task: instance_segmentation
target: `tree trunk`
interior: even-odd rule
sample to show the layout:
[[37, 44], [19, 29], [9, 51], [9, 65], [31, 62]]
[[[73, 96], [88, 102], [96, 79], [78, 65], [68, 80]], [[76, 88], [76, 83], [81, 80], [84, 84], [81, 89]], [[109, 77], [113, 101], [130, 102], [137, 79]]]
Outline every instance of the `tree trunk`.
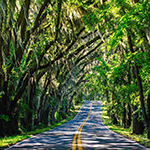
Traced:
[[55, 109], [54, 106], [51, 106], [51, 110], [52, 110], [50, 114], [50, 124], [53, 124], [54, 120]]
[[27, 114], [26, 115], [27, 119], [26, 117], [26, 122], [27, 126], [26, 127], [27, 131], [28, 131], [32, 130], [33, 122], [32, 123], [33, 118], [33, 114], [34, 108], [33, 110], [34, 105], [33, 107], [34, 100], [36, 93], [36, 83], [34, 79], [34, 77], [31, 77], [29, 81], [29, 86], [28, 84], [29, 93], [28, 91], [29, 97], [28, 95], [28, 100], [27, 105], [28, 103], [29, 110], [26, 111]]
[[[127, 127], [128, 129], [131, 125], [131, 114], [132, 116], [131, 107], [131, 102], [130, 95], [128, 92], [128, 98], [127, 109], [128, 107], [127, 112]], [[130, 67], [131, 63], [130, 61], [128, 67], [129, 67], [128, 70], [128, 76], [127, 74], [128, 80], [128, 84], [130, 87], [131, 81], [131, 74], [130, 69], [131, 71], [131, 65]]]
[[144, 125], [142, 121], [138, 119], [139, 117], [139, 116], [138, 112], [134, 113], [137, 109], [137, 106], [133, 106], [133, 133], [138, 134], [143, 134], [144, 130]]
[[[148, 126], [150, 126], [148, 117], [146, 113], [145, 104], [143, 90], [142, 84], [142, 80], [139, 74], [139, 68], [136, 63], [136, 61], [134, 67], [134, 72], [137, 80], [137, 84], [139, 89], [140, 101], [141, 106], [142, 110], [142, 114], [144, 119], [144, 121], [146, 125], [147, 133], [147, 138], [149, 133], [148, 132], [148, 131], [150, 127]], [[128, 36], [127, 34], [128, 40], [128, 42], [131, 53], [134, 53], [133, 45], [132, 41], [131, 32], [132, 34], [131, 30], [128, 29], [127, 32]]]
[[127, 104], [123, 103], [123, 118], [122, 123], [124, 128], [128, 127], [126, 125], [126, 106], [125, 105]]
[[2, 28], [2, 24], [0, 24], [0, 91], [1, 93], [2, 86], [2, 82], [3, 78], [2, 69], [3, 62], [2, 51], [2, 45], [3, 47], [2, 41], [3, 41], [1, 36]]
[[[11, 119], [12, 117], [11, 116], [12, 112], [9, 112], [9, 104], [8, 89], [8, 82], [9, 81], [4, 81], [3, 84], [3, 89], [2, 87], [3, 93], [4, 93], [0, 99], [1, 100], [0, 103], [0, 126], [1, 124], [0, 129], [1, 133], [0, 131], [0, 136], [5, 136], [6, 134], [10, 135], [11, 134], [10, 125], [8, 129], [8, 124], [12, 123], [11, 122], [10, 118]], [[5, 79], [6, 80], [6, 77]], [[8, 80], [8, 77], [7, 79]]]
[[[118, 123], [117, 117], [116, 117], [114, 112], [115, 111], [111, 111], [111, 115], [110, 113], [111, 119], [113, 124], [117, 125]], [[114, 97], [114, 92], [112, 92], [112, 108], [111, 109], [113, 110], [114, 106], [113, 107]]]
[[137, 81], [137, 84], [139, 88], [140, 100], [141, 107], [142, 109], [142, 113], [144, 120], [144, 121], [146, 125], [147, 133], [147, 138], [148, 136], [148, 131], [150, 127], [148, 126], [150, 126], [148, 116], [147, 117], [145, 106], [144, 97], [142, 84], [142, 80], [140, 76], [139, 75], [139, 68], [136, 64], [135, 67], [135, 73]]
[[43, 111], [41, 115], [42, 117], [41, 123], [47, 126], [48, 124], [48, 118], [49, 112], [50, 110], [48, 106], [47, 109]]
[[[42, 118], [41, 113], [42, 115], [42, 110], [43, 110], [45, 106], [42, 104], [46, 102], [45, 96], [49, 85], [51, 81], [50, 80], [49, 78], [48, 80], [48, 75], [45, 80], [43, 93], [42, 94], [40, 98], [40, 104], [37, 114], [38, 119], [37, 117], [39, 124], [41, 122]], [[45, 100], [45, 101], [44, 102], [44, 100]]]
[[128, 106], [127, 114], [127, 127], [128, 129], [131, 125], [131, 106], [130, 105], [132, 104], [128, 103], [128, 104], [127, 108]]
[[150, 91], [149, 91], [147, 100], [148, 112], [148, 121], [149, 119], [148, 125], [148, 129], [147, 138], [150, 139]]
[[17, 108], [16, 106], [15, 112], [11, 112], [11, 113], [7, 110], [3, 110], [2, 114], [6, 116], [4, 118], [6, 119], [1, 119], [0, 122], [1, 127], [0, 128], [0, 137], [2, 137], [6, 135], [10, 135], [20, 133], [18, 129], [18, 123], [19, 113], [17, 109]]

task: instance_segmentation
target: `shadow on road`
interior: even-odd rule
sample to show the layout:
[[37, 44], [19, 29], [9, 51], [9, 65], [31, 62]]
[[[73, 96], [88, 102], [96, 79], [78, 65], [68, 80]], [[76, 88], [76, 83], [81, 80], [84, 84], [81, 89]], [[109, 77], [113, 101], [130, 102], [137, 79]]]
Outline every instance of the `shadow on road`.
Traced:
[[[141, 150], [145, 148], [139, 145], [139, 144], [129, 140], [111, 131], [105, 126], [101, 120], [101, 105], [100, 101], [94, 101], [92, 106], [91, 113], [89, 118], [85, 124], [82, 130], [81, 137], [81, 141], [83, 150], [110, 150], [108, 149], [115, 150]], [[7, 149], [15, 150], [67, 150], [72, 149], [72, 144], [73, 138], [77, 130], [80, 125], [86, 118], [90, 109], [90, 103], [92, 102], [87, 101], [85, 102], [84, 102], [79, 112], [76, 117], [72, 120], [66, 123], [65, 124], [43, 133], [32, 137], [33, 138], [27, 139]]]

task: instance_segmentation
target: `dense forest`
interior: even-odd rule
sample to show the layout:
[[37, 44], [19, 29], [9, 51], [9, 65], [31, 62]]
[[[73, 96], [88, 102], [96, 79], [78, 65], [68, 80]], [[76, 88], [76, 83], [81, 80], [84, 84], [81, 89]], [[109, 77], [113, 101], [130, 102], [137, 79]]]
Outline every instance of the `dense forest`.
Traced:
[[19, 132], [19, 126], [29, 131], [33, 129], [35, 125], [43, 124], [47, 125], [53, 123], [58, 116], [63, 119], [69, 114], [71, 109], [77, 104], [84, 99], [89, 100], [96, 99], [106, 101], [108, 114], [114, 124], [120, 125], [126, 128], [133, 126], [133, 133], [139, 134], [143, 134], [144, 130], [147, 134], [147, 138], [150, 138], [150, 2], [147, 0], [1, 0], [0, 3], [0, 137], [15, 134]]

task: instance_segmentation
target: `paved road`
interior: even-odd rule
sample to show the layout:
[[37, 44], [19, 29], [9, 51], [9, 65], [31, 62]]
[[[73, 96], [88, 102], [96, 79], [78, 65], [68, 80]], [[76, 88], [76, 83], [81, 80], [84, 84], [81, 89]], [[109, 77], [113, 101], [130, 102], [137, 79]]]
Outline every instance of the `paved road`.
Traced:
[[113, 132], [106, 127], [101, 120], [101, 102], [99, 101], [95, 101], [91, 102], [89, 101], [85, 101], [82, 106], [79, 112], [75, 118], [65, 124], [48, 131], [33, 137], [25, 140], [7, 149], [14, 150], [67, 150], [99, 150], [140, 150], [147, 149], [136, 143], [125, 138]]

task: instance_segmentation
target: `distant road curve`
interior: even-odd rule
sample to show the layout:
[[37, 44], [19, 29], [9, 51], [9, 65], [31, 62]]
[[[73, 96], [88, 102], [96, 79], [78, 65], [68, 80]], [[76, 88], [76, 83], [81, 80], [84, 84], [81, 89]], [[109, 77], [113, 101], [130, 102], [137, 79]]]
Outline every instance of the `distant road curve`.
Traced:
[[101, 102], [99, 101], [85, 101], [82, 106], [77, 115], [74, 119], [64, 124], [53, 129], [37, 135], [16, 144], [4, 150], [59, 150], [144, 150], [149, 149], [133, 141], [127, 139], [120, 135], [115, 133], [107, 128], [103, 123], [101, 120], [101, 112], [102, 114], [101, 106]]

